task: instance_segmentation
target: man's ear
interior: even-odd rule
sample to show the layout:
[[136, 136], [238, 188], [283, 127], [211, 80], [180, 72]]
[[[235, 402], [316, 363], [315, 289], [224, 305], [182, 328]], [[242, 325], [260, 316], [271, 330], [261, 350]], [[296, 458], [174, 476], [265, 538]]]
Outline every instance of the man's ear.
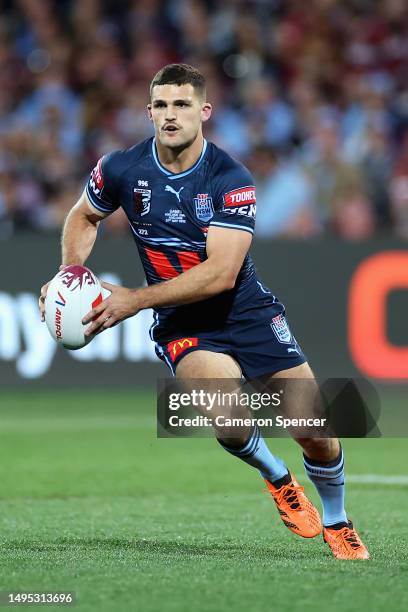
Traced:
[[210, 103], [206, 102], [205, 102], [202, 107], [201, 112], [201, 118], [203, 122], [208, 121], [211, 115], [212, 111], [212, 106]]
[[152, 109], [152, 105], [149, 103], [147, 106], [147, 111], [148, 117], [150, 121], [153, 121], [151, 109]]

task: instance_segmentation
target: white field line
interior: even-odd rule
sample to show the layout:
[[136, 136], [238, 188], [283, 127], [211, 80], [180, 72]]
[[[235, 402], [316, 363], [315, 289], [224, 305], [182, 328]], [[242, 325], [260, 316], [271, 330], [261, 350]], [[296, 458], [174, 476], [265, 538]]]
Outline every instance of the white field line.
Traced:
[[[375, 484], [383, 486], [402, 485], [408, 485], [408, 475], [392, 475], [388, 476], [383, 474], [382, 475], [374, 474], [347, 474], [346, 470], [345, 479], [346, 484], [366, 484], [371, 485]], [[303, 483], [308, 482], [308, 479], [304, 477], [297, 479]]]
[[[155, 424], [151, 417], [141, 416], [132, 417], [119, 415], [115, 416], [110, 416], [83, 418], [70, 417], [57, 419], [37, 418], [25, 418], [18, 422], [14, 419], [8, 419], [0, 420], [0, 435], [3, 433], [26, 433], [73, 432], [91, 430], [119, 430], [126, 429], [151, 428]], [[367, 474], [348, 474], [346, 470], [346, 484], [360, 484], [388, 486], [399, 485], [408, 485], [408, 474], [401, 475]], [[303, 474], [299, 479], [303, 483], [309, 481]]]
[[347, 475], [346, 471], [346, 482], [358, 484], [368, 484], [393, 485], [408, 485], [408, 475], [393, 475], [393, 476], [370, 474], [353, 474]]

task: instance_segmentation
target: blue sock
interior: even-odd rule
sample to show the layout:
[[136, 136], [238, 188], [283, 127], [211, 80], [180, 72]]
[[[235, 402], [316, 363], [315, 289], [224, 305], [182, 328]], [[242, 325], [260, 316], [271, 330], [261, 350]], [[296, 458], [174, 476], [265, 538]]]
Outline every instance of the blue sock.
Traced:
[[315, 460], [311, 460], [304, 455], [304, 464], [306, 472], [308, 476], [315, 486], [320, 496], [323, 507], [323, 525], [328, 526], [343, 522], [347, 522], [347, 517], [344, 506], [345, 488], [344, 483], [345, 481], [343, 452], [341, 448], [339, 455], [334, 461], [327, 463], [321, 463]]
[[248, 464], [258, 469], [263, 477], [272, 482], [279, 480], [288, 474], [288, 470], [283, 461], [279, 458], [274, 456], [269, 450], [262, 436], [258, 426], [256, 424], [247, 442], [241, 447], [234, 448], [226, 446], [223, 441], [218, 439], [218, 441], [224, 449], [233, 455], [241, 459]]

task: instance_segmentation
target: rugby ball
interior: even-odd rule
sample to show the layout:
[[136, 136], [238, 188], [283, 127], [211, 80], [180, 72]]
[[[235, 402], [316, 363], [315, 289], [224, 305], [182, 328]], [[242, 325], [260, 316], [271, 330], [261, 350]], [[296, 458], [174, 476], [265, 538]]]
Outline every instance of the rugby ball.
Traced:
[[88, 268], [78, 265], [69, 265], [60, 270], [49, 284], [45, 301], [45, 321], [51, 335], [57, 343], [68, 349], [75, 350], [83, 347], [94, 337], [83, 335], [88, 325], [82, 325], [82, 318], [91, 310], [102, 302], [102, 288], [99, 280]]

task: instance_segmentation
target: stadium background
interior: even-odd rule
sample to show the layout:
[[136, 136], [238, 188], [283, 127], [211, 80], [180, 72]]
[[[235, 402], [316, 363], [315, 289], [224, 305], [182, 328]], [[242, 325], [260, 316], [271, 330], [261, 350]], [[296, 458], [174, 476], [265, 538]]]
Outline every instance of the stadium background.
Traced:
[[[90, 170], [101, 155], [152, 135], [145, 113], [149, 80], [165, 63], [183, 61], [199, 67], [208, 79], [208, 97], [216, 108], [204, 135], [250, 166], [258, 191], [258, 221], [253, 253], [262, 278], [286, 304], [292, 325], [319, 376], [367, 376], [381, 395], [383, 410], [404, 412], [408, 371], [408, 336], [406, 327], [408, 238], [408, 13], [404, 0], [313, 0], [193, 1], [171, 0], [2, 0], [0, 19], [0, 248], [2, 267], [0, 290], [0, 336], [2, 531], [4, 539], [2, 589], [76, 589], [82, 609], [128, 609], [136, 603], [144, 610], [170, 609], [260, 609], [272, 596], [279, 609], [309, 609], [328, 596], [334, 609], [355, 609], [341, 598], [343, 579], [358, 603], [364, 579], [372, 610], [389, 607], [387, 592], [393, 591], [392, 609], [406, 609], [402, 584], [406, 503], [406, 440], [345, 441], [351, 475], [349, 499], [375, 553], [372, 567], [335, 571], [322, 546], [311, 548], [290, 538], [270, 517], [269, 501], [260, 500], [257, 477], [223, 455], [208, 441], [155, 440], [154, 380], [167, 372], [155, 359], [145, 333], [150, 313], [142, 313], [75, 354], [57, 351], [35, 312], [39, 287], [55, 273], [59, 262], [59, 232], [65, 215], [80, 194]], [[118, 211], [103, 224], [89, 265], [98, 275], [130, 285], [143, 281], [124, 217]], [[299, 454], [288, 441], [276, 440], [273, 445], [301, 473]], [[299, 592], [287, 603], [284, 584], [290, 577], [297, 581]], [[324, 586], [315, 577], [325, 564], [334, 571]], [[192, 585], [204, 590], [203, 602], [197, 603]], [[221, 567], [223, 578], [213, 576]]]

